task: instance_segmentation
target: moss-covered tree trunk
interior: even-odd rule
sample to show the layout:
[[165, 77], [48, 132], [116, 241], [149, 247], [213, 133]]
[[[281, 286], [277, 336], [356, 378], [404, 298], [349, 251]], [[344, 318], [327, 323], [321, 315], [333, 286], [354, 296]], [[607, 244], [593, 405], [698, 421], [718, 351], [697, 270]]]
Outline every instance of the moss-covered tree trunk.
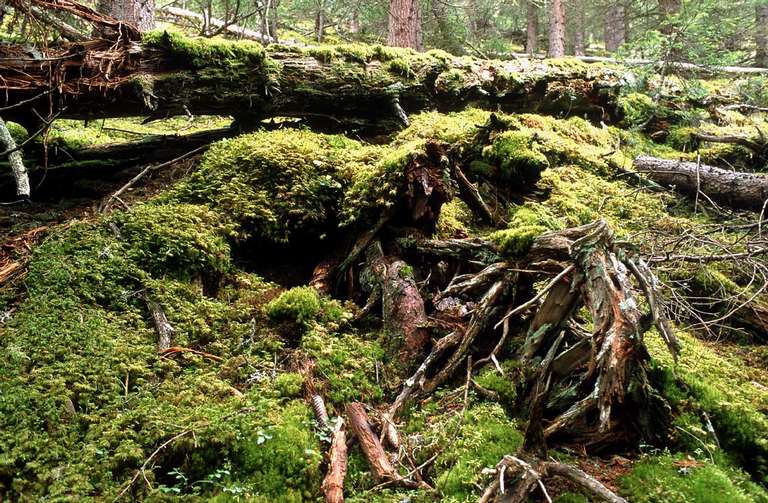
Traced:
[[602, 121], [616, 117], [615, 92], [624, 80], [621, 71], [577, 62], [547, 61], [499, 61], [458, 58], [436, 50], [424, 53], [378, 46], [343, 46], [301, 49], [280, 46], [267, 51], [252, 41], [236, 43], [185, 38], [181, 35], [155, 32], [146, 35], [143, 44], [132, 43], [115, 47], [111, 41], [96, 41], [49, 51], [43, 60], [21, 57], [20, 47], [0, 47], [6, 91], [0, 101], [0, 106], [33, 100], [9, 111], [8, 119], [31, 125], [36, 111], [45, 117], [52, 108], [63, 118], [92, 118], [147, 115], [158, 117], [193, 114], [232, 115], [246, 123], [270, 117], [302, 117], [311, 123], [340, 128], [371, 128], [390, 131], [408, 123], [407, 115], [424, 110], [449, 111], [474, 106], [510, 111], [557, 112], [568, 110], [570, 115], [587, 115]]

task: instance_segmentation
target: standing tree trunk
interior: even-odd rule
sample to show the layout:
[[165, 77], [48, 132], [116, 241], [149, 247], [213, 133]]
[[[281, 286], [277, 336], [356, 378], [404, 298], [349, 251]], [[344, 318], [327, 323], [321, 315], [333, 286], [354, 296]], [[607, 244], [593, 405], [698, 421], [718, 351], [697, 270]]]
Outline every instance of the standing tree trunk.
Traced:
[[418, 50], [422, 50], [422, 37], [419, 7], [417, 0], [390, 0], [389, 22], [388, 33], [388, 45], [398, 47], [406, 47]]
[[625, 20], [625, 6], [621, 4], [612, 4], [607, 13], [605, 20], [605, 49], [610, 52], [614, 52], [626, 41]]
[[574, 2], [573, 5], [572, 15], [573, 23], [573, 54], [576, 56], [584, 56], [586, 48], [586, 17], [585, 10], [587, 5], [583, 2]]
[[565, 21], [566, 21], [564, 0], [553, 0], [551, 4], [551, 9], [549, 21], [549, 44], [547, 56], [551, 58], [562, 57], [565, 55]]
[[526, 52], [531, 55], [535, 54], [538, 49], [539, 23], [539, 8], [534, 0], [527, 0], [527, 9]]
[[97, 11], [134, 26], [141, 32], [149, 31], [154, 28], [154, 22], [155, 0], [99, 0]]
[[315, 30], [316, 40], [318, 43], [322, 43], [324, 38], [325, 22], [324, 4], [324, 0], [317, 0], [316, 3], [317, 8], [315, 22]]
[[680, 11], [682, 0], [659, 0], [660, 28], [661, 33], [668, 35], [674, 34], [675, 26], [671, 19], [674, 16]]
[[359, 17], [360, 11], [359, 6], [355, 6], [352, 11], [349, 26], [349, 30], [350, 34], [358, 34], [360, 31], [360, 21]]
[[755, 65], [758, 67], [768, 67], [768, 2], [760, 5], [756, 6], [756, 18], [755, 41], [756, 48], [755, 59]]

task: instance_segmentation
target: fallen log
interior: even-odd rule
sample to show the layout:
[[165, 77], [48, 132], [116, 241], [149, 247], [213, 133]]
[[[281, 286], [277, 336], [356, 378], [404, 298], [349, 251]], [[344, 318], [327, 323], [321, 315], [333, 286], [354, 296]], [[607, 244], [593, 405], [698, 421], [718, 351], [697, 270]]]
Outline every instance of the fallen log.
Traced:
[[768, 177], [761, 174], [737, 172], [694, 162], [661, 159], [648, 156], [640, 156], [634, 160], [634, 168], [638, 171], [657, 183], [673, 188], [684, 194], [694, 197], [698, 194], [702, 194], [720, 204], [724, 204], [734, 208], [759, 211], [768, 197]]
[[554, 112], [568, 109], [572, 115], [588, 115], [597, 120], [610, 120], [618, 114], [614, 97], [624, 81], [623, 72], [612, 68], [576, 63], [566, 65], [556, 61], [497, 61], [453, 57], [445, 53], [417, 53], [407, 50], [380, 47], [338, 46], [331, 48], [305, 48], [275, 46], [266, 51], [253, 42], [233, 42], [186, 38], [181, 35], [156, 32], [146, 35], [144, 43], [128, 42], [118, 44], [104, 40], [62, 45], [45, 51], [42, 58], [19, 57], [19, 47], [0, 46], [0, 68], [4, 77], [4, 104], [14, 104], [52, 90], [50, 97], [14, 109], [8, 119], [27, 125], [34, 120], [35, 111], [46, 117], [52, 104], [62, 118], [91, 118], [147, 115], [161, 117], [191, 113], [198, 115], [235, 115], [243, 124], [269, 117], [304, 117], [318, 126], [386, 130], [400, 129], [406, 115], [425, 110], [449, 111], [475, 106], [515, 112]]

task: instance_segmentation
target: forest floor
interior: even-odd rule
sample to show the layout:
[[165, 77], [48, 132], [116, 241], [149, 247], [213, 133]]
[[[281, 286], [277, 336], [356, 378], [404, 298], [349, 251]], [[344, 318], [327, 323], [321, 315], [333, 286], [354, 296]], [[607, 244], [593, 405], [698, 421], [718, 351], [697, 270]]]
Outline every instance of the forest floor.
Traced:
[[[343, 489], [347, 501], [477, 501], [495, 480], [506, 480], [508, 493], [520, 482], [497, 465], [506, 456], [525, 454], [535, 417], [536, 374], [561, 342], [569, 350], [601, 336], [601, 303], [591, 289], [556, 323], [535, 325], [549, 303], [548, 284], [569, 262], [561, 257], [531, 260], [547, 237], [602, 220], [612, 229], [610, 250], [617, 257], [640, 255], [654, 268], [681, 350], [675, 361], [657, 326], [632, 333], [637, 360], [605, 437], [597, 433], [598, 410], [546, 437], [546, 461], [574, 465], [629, 502], [768, 502], [768, 351], [765, 347], [765, 266], [759, 257], [737, 258], [763, 242], [758, 212], [738, 210], [645, 182], [633, 172], [632, 159], [644, 154], [762, 172], [765, 160], [744, 145], [703, 141], [695, 134], [739, 135], [760, 142], [766, 122], [763, 113], [724, 112], [672, 100], [653, 103], [649, 90], [623, 96], [624, 122], [610, 127], [566, 114], [495, 114], [475, 109], [449, 114], [426, 112], [409, 116], [410, 126], [377, 143], [293, 127], [255, 131], [215, 143], [206, 152], [149, 174], [115, 200], [109, 197], [145, 166], [130, 166], [104, 177], [42, 179], [32, 201], [0, 207], [0, 272], [0, 350], [6, 355], [0, 369], [0, 499], [75, 501], [322, 501], [332, 441], [340, 430], [350, 438]], [[72, 151], [94, 145], [130, 141], [141, 134], [184, 133], [227, 125], [231, 118], [206, 117], [142, 124], [142, 118], [113, 120], [98, 125], [66, 120], [46, 138], [49, 143]], [[595, 361], [586, 355], [562, 375], [553, 374], [538, 420], [549, 429], [592, 383]], [[573, 480], [549, 474], [519, 501], [587, 502], [600, 499]], [[362, 403], [391, 469], [381, 472], [357, 428], [349, 405]], [[339, 264], [373, 228], [362, 252], [325, 288], [314, 286], [324, 260]], [[477, 338], [439, 355], [421, 376], [417, 367], [450, 333], [469, 333], [477, 327]], [[455, 167], [462, 168], [490, 210], [489, 220], [460, 189]], [[618, 314], [653, 309], [653, 300], [638, 293], [622, 302]], [[391, 406], [416, 373], [420, 386], [394, 415]], [[538, 331], [559, 340], [523, 358]], [[501, 337], [502, 315], [532, 298], [538, 300], [512, 316]], [[599, 267], [581, 267], [570, 281], [588, 281]], [[398, 303], [415, 292], [421, 306], [398, 310]], [[37, 165], [38, 141], [24, 154]], [[640, 292], [637, 280], [613, 286]], [[409, 325], [406, 319], [419, 307], [424, 317]], [[331, 417], [316, 413], [319, 396]], [[456, 287], [463, 275], [478, 283]], [[481, 242], [480, 252], [459, 247]], [[725, 83], [697, 83], [710, 90]], [[584, 254], [603, 249], [597, 241]], [[407, 345], [424, 334], [420, 347]]]

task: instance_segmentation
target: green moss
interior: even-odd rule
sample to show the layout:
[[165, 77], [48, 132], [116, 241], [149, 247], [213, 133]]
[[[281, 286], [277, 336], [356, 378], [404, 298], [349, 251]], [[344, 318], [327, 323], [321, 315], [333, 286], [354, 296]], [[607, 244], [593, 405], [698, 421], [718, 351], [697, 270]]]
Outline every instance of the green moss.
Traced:
[[290, 372], [292, 373], [283, 373], [278, 375], [275, 379], [273, 385], [280, 396], [288, 398], [299, 397], [301, 394], [304, 384], [304, 378], [302, 374]]
[[12, 122], [6, 122], [6, 126], [17, 145], [22, 143], [29, 138], [29, 134], [25, 128], [19, 124]]
[[364, 337], [348, 333], [330, 333], [323, 327], [318, 326], [302, 338], [301, 348], [313, 358], [316, 364], [315, 369], [316, 375], [324, 381], [326, 396], [330, 403], [342, 407], [346, 403], [353, 400], [368, 402], [382, 398], [382, 389], [377, 379], [377, 363], [384, 360], [384, 352], [374, 338]]
[[[768, 407], [768, 397], [762, 389], [755, 385], [743, 363], [718, 354], [711, 348], [684, 332], [677, 332], [683, 347], [679, 363], [675, 365], [656, 337], [646, 337], [646, 342], [653, 357], [660, 365], [674, 374], [694, 401], [693, 406], [706, 412], [710, 417], [722, 445], [744, 468], [764, 482], [768, 473], [768, 419], [764, 412]], [[673, 397], [685, 395], [669, 380], [663, 394]]]
[[499, 395], [500, 402], [506, 406], [511, 407], [514, 405], [518, 395], [518, 388], [521, 383], [519, 378], [521, 374], [517, 360], [511, 359], [502, 362], [502, 368], [505, 372], [504, 376], [494, 367], [487, 368], [480, 373], [475, 380], [481, 386], [495, 392]]
[[485, 124], [490, 116], [489, 112], [477, 109], [468, 109], [461, 112], [443, 114], [436, 112], [424, 112], [409, 117], [410, 126], [398, 134], [395, 141], [399, 144], [417, 140], [434, 139], [453, 144], [466, 142], [471, 139], [478, 130], [478, 126]]
[[650, 119], [653, 115], [657, 113], [657, 105], [647, 94], [639, 93], [630, 93], [619, 98], [618, 104], [623, 114], [625, 123], [630, 126], [637, 126], [644, 123]]
[[470, 407], [466, 412], [463, 423], [458, 427], [458, 434], [454, 441], [450, 441], [451, 436], [456, 430], [460, 417], [454, 416], [447, 420], [436, 418], [434, 429], [427, 436], [437, 435], [441, 444], [448, 446], [440, 453], [435, 461], [435, 486], [441, 495], [441, 501], [476, 501], [487, 481], [485, 476], [481, 473], [483, 468], [494, 467], [504, 455], [514, 453], [522, 444], [523, 438], [515, 423], [506, 417], [502, 408], [497, 404], [480, 404]]
[[495, 138], [490, 146], [484, 150], [483, 156], [487, 161], [498, 163], [500, 168], [499, 177], [503, 180], [509, 181], [521, 176], [536, 175], [549, 167], [549, 161], [544, 153], [539, 149], [534, 136], [525, 131], [506, 131]]
[[270, 302], [266, 307], [267, 314], [271, 319], [278, 320], [288, 320], [306, 326], [319, 319], [322, 313], [322, 306], [321, 301], [316, 289], [312, 287], [296, 287], [282, 293], [279, 297]]
[[[175, 493], [186, 495], [205, 494], [212, 498], [229, 490], [265, 500], [301, 501], [318, 497], [321, 454], [306, 405], [299, 402], [284, 404], [268, 392], [238, 392], [273, 366], [274, 339], [265, 332], [262, 305], [270, 286], [252, 275], [238, 274], [214, 298], [205, 296], [194, 272], [228, 272], [229, 254], [214, 214], [203, 206], [151, 204], [136, 205], [132, 212], [110, 216], [107, 222], [119, 224], [120, 238], [104, 223], [77, 223], [51, 235], [34, 253], [29, 264], [28, 294], [3, 328], [0, 348], [7, 356], [0, 372], [0, 494], [78, 501], [115, 495], [156, 448], [173, 437], [188, 430], [159, 454], [145, 474], [154, 489], [141, 482], [135, 486], [135, 495]], [[158, 356], [156, 337], [142, 293], [159, 302], [174, 329], [173, 343], [222, 357], [221, 369], [215, 360], [188, 352], [166, 358]], [[297, 379], [281, 377], [275, 387], [280, 396], [296, 396]], [[341, 307], [323, 311], [330, 320], [340, 318]], [[168, 472], [183, 473], [186, 479], [177, 479]]]
[[436, 229], [436, 236], [439, 238], [459, 238], [469, 236], [469, 227], [472, 221], [472, 215], [471, 211], [464, 202], [459, 199], [453, 199], [442, 206]]
[[224, 237], [232, 231], [223, 225], [219, 216], [205, 206], [188, 204], [148, 204], [139, 205], [129, 212], [117, 213], [112, 219], [117, 225], [123, 238], [130, 244], [129, 257], [146, 270], [151, 272], [172, 271], [190, 275], [197, 273], [216, 274], [224, 274], [231, 267], [229, 246]]
[[725, 501], [739, 503], [766, 501], [768, 497], [764, 490], [749, 482], [737, 472], [709, 463], [691, 463], [686, 461], [684, 456], [663, 455], [656, 457], [649, 457], [637, 463], [629, 474], [620, 478], [620, 493], [630, 501], [640, 503], [717, 503]]
[[142, 34], [143, 43], [148, 47], [155, 47], [163, 49], [172, 57], [175, 64], [188, 65], [193, 68], [202, 69], [212, 66], [233, 70], [248, 68], [252, 69], [261, 67], [267, 59], [266, 53], [261, 45], [255, 42], [246, 40], [232, 41], [221, 38], [197, 38], [189, 37], [176, 30], [165, 29], [152, 31]]
[[387, 62], [386, 67], [387, 70], [395, 74], [403, 77], [407, 79], [413, 78], [415, 74], [410, 65], [407, 59], [401, 58], [396, 58]]
[[237, 226], [237, 234], [241, 237], [253, 236], [273, 242], [287, 242], [296, 234], [317, 239], [325, 235], [333, 224], [331, 217], [336, 213], [342, 197], [342, 179], [336, 168], [349, 160], [350, 152], [359, 147], [358, 143], [344, 138], [317, 134], [302, 130], [282, 130], [270, 133], [263, 132], [245, 135], [216, 143], [206, 153], [197, 171], [179, 185], [169, 197], [184, 202], [199, 202], [211, 205]]
[[501, 251], [506, 254], [516, 256], [526, 254], [536, 237], [545, 232], [564, 228], [562, 221], [556, 217], [547, 207], [539, 203], [526, 203], [511, 210], [511, 217], [507, 229], [492, 233], [489, 238], [498, 245]]

